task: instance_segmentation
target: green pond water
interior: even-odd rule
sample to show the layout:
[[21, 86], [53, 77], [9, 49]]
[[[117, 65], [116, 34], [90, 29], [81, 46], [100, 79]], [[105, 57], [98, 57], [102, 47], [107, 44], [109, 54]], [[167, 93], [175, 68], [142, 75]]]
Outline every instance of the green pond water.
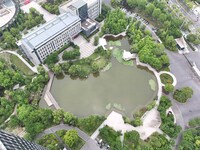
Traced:
[[[117, 110], [128, 117], [131, 117], [134, 111], [139, 108], [151, 102], [155, 97], [157, 93], [157, 84], [155, 76], [150, 72], [144, 69], [141, 69], [136, 66], [134, 61], [134, 66], [128, 66], [121, 64], [114, 58], [112, 58], [112, 67], [108, 70], [104, 72], [100, 72], [99, 76], [90, 75], [87, 79], [83, 80], [79, 79], [71, 79], [67, 74], [61, 79], [55, 77], [52, 85], [51, 92], [54, 97], [60, 106], [66, 111], [71, 112], [80, 117], [84, 117], [93, 114], [98, 114], [103, 115], [107, 114], [112, 110]], [[122, 49], [130, 48], [126, 39], [121, 39], [121, 46], [119, 43], [115, 43], [118, 48], [124, 48]]]

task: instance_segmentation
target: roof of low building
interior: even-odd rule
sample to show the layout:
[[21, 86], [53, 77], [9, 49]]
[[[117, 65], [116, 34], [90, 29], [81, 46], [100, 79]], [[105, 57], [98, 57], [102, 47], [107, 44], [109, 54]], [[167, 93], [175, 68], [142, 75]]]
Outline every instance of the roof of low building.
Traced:
[[185, 45], [183, 37], [175, 39], [176, 43], [181, 47], [179, 48], [185, 48]]

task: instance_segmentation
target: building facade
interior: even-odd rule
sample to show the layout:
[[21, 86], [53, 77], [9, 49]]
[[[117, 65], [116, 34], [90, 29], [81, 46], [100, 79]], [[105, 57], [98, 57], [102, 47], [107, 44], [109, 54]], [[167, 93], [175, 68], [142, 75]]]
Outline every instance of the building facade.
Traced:
[[0, 150], [47, 150], [47, 149], [35, 143], [29, 141], [17, 136], [1, 131], [0, 132]]
[[74, 37], [78, 35], [81, 31], [81, 21], [79, 17], [68, 12], [60, 15], [56, 18], [46, 23], [29, 34], [28, 34], [24, 37], [17, 43], [20, 49], [23, 53], [30, 61], [36, 65], [37, 65], [43, 62], [47, 57], [49, 55], [62, 47], [66, 44], [73, 40]]

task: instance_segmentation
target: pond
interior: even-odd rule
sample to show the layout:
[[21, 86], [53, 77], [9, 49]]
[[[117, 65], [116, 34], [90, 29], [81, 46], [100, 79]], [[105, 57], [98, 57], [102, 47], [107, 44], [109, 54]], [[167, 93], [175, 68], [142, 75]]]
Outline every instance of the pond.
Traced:
[[[150, 72], [145, 69], [139, 68], [135, 65], [131, 66], [124, 65], [120, 63], [114, 58], [112, 58], [112, 67], [108, 70], [104, 72], [100, 72], [99, 76], [90, 75], [87, 79], [83, 80], [79, 79], [72, 79], [67, 75], [62, 78], [57, 78], [55, 77], [52, 85], [51, 92], [54, 97], [60, 106], [66, 111], [71, 112], [80, 117], [90, 116], [88, 115], [95, 114], [104, 115], [108, 113], [112, 110], [117, 110], [124, 115], [128, 117], [132, 117], [133, 112], [137, 109], [149, 103], [156, 97], [157, 93], [157, 84], [155, 76]], [[116, 48], [129, 50], [130, 46], [126, 38], [121, 38], [120, 40], [112, 42], [108, 44]]]

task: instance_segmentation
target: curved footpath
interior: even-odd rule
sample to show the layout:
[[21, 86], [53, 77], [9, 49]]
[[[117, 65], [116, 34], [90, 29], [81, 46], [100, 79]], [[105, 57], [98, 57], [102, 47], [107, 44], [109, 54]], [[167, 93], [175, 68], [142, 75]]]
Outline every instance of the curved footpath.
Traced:
[[14, 51], [6, 50], [2, 50], [4, 51], [0, 51], [0, 53], [7, 53], [12, 54], [18, 57], [27, 67], [35, 73], [38, 73], [37, 68], [37, 66], [32, 67], [23, 57], [16, 52]]
[[85, 141], [86, 142], [84, 146], [80, 149], [83, 150], [100, 150], [100, 149], [95, 140], [91, 139], [90, 136], [89, 136], [84, 132], [78, 128], [76, 127], [71, 126], [64, 124], [59, 124], [61, 125], [57, 125], [52, 127], [45, 130], [41, 133], [37, 135], [35, 139], [37, 139], [43, 137], [43, 136], [51, 133], [55, 134], [56, 131], [63, 130], [63, 129], [68, 130], [75, 129], [78, 133], [79, 137]]
[[[171, 84], [175, 87], [177, 83], [177, 79], [176, 78], [171, 72], [165, 71], [161, 71], [160, 70], [159, 75], [163, 74], [167, 74], [171, 76], [173, 79], [173, 83]], [[161, 82], [162, 86], [166, 86], [162, 83]]]

